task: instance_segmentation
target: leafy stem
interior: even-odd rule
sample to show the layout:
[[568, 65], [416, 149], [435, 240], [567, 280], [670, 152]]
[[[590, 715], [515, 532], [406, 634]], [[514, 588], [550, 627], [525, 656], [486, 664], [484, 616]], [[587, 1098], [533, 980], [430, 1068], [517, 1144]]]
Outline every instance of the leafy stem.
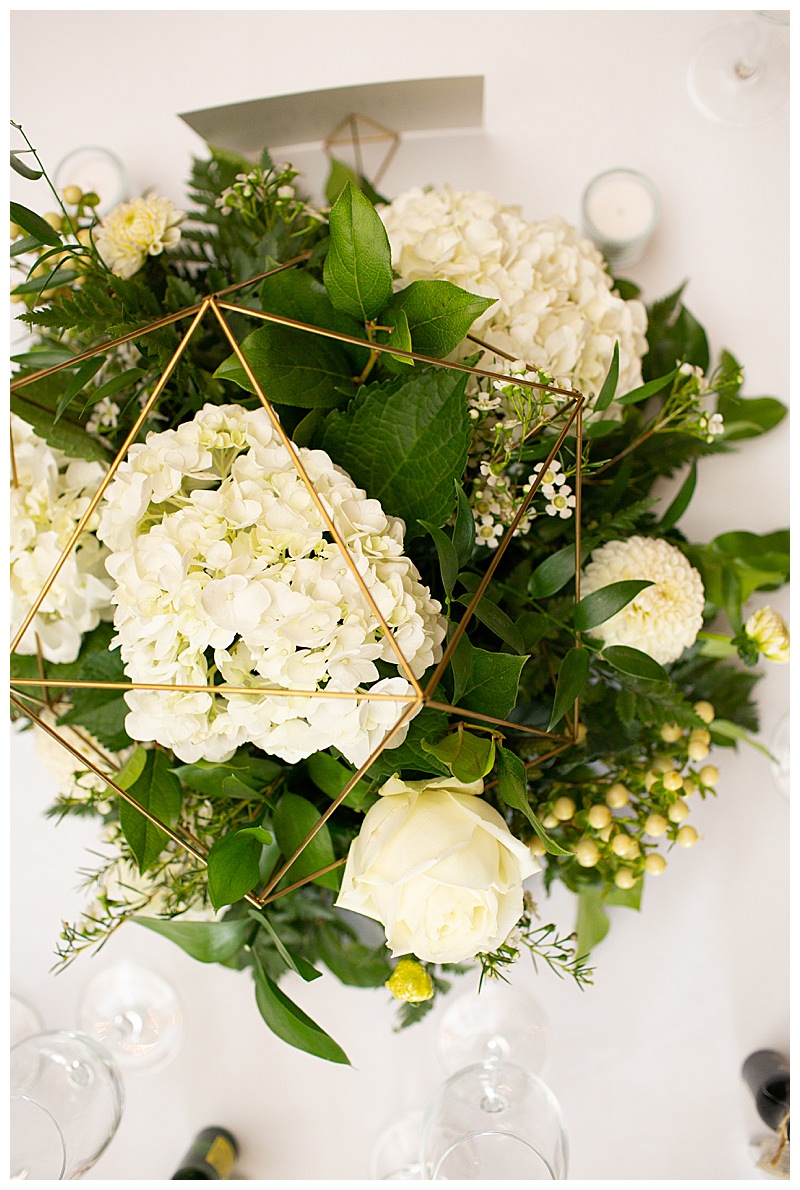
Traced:
[[62, 212], [73, 237], [77, 240], [77, 233], [71, 218], [66, 209], [60, 196], [48, 174], [36, 150], [31, 143], [22, 126], [12, 120], [11, 125], [19, 131], [30, 151], [33, 155], [42, 172], [43, 176], [55, 198]]

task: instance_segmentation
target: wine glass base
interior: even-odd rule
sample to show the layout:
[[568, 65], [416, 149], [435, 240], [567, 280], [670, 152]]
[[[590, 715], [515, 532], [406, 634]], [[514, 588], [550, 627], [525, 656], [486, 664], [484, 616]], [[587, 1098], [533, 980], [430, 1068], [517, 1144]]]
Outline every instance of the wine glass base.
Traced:
[[690, 96], [695, 105], [705, 116], [718, 122], [731, 125], [745, 125], [757, 123], [775, 116], [787, 106], [789, 90], [789, 50], [786, 40], [772, 30], [762, 31], [761, 44], [757, 54], [750, 55], [754, 60], [751, 66], [747, 61], [748, 51], [754, 37], [754, 20], [732, 21], [713, 31], [699, 46], [690, 63], [687, 82]]
[[154, 972], [127, 961], [122, 961], [95, 976], [87, 986], [80, 1003], [80, 1026], [86, 1033], [97, 1038], [123, 1069], [152, 1072], [164, 1068], [177, 1054], [183, 1038], [183, 1018], [180, 1003], [171, 985]]

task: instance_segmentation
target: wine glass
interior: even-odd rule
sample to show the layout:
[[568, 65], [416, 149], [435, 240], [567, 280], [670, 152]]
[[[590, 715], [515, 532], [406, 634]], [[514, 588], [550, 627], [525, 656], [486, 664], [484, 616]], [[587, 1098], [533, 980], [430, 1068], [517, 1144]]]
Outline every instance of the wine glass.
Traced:
[[11, 1178], [15, 1180], [30, 1179], [75, 1179], [94, 1165], [115, 1134], [123, 1109], [123, 1088], [120, 1075], [110, 1055], [92, 1039], [75, 1032], [56, 1031], [36, 1034], [17, 1043], [10, 1051], [11, 1097], [10, 1136]]
[[419, 1110], [394, 1122], [382, 1132], [372, 1149], [369, 1161], [369, 1180], [421, 1180], [422, 1175], [419, 1159], [419, 1143], [424, 1113]]
[[550, 1027], [545, 1012], [533, 997], [505, 983], [494, 982], [488, 984], [477, 993], [468, 993], [453, 1001], [443, 1015], [437, 1034], [436, 1045], [439, 1061], [444, 1071], [450, 1074], [466, 1066], [495, 1059], [509, 1060], [536, 1074], [541, 1074], [549, 1059], [551, 1039]]
[[700, 43], [690, 63], [687, 82], [691, 98], [702, 113], [712, 119], [731, 125], [745, 125], [755, 123], [775, 115], [787, 105], [789, 92], [789, 48], [784, 27], [788, 25], [789, 12], [780, 10], [755, 11], [719, 26]]
[[96, 1038], [109, 1050], [120, 1067], [151, 1072], [162, 1068], [176, 1056], [183, 1038], [183, 1015], [178, 997], [170, 984], [153, 971], [127, 960], [122, 960], [94, 976], [86, 986], [79, 1005], [80, 1028]]
[[511, 1062], [492, 1059], [465, 1068], [450, 1076], [435, 1094], [424, 1119], [420, 1148], [420, 1160], [423, 1178], [434, 1180], [553, 1180], [566, 1178], [568, 1147], [560, 1106], [551, 1089], [536, 1075]]
[[778, 790], [785, 799], [789, 800], [790, 794], [790, 737], [791, 721], [790, 714], [786, 713], [776, 726], [770, 739], [769, 749], [775, 759], [770, 764], [772, 778]]
[[12, 991], [10, 998], [10, 1046], [14, 1046], [18, 1042], [31, 1035], [44, 1031], [44, 1023], [38, 1010], [32, 1003], [17, 993]]

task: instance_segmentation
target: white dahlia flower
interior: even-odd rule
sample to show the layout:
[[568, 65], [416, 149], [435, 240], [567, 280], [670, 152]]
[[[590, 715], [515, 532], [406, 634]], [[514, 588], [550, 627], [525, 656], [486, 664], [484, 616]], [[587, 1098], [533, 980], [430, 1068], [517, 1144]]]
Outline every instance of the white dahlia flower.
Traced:
[[[101, 463], [71, 458], [44, 442], [24, 420], [12, 414], [13, 464], [10, 495], [11, 613], [12, 633], [16, 633], [56, 565], [75, 528], [97, 490], [106, 470]], [[44, 658], [52, 662], [72, 662], [78, 657], [83, 635], [111, 616], [111, 584], [103, 565], [106, 552], [93, 534], [98, 518], [94, 513], [81, 540], [65, 562], [16, 649], [21, 654], [36, 654], [38, 635]]]
[[179, 225], [186, 216], [167, 198], [147, 194], [120, 204], [106, 215], [95, 231], [94, 238], [100, 257], [113, 273], [124, 278], [130, 278], [142, 267], [148, 255], [154, 256], [177, 245], [181, 234]]
[[769, 606], [763, 606], [754, 611], [746, 621], [744, 631], [768, 661], [781, 664], [789, 663], [790, 658], [790, 636], [788, 627], [780, 614]]
[[626, 645], [646, 653], [662, 665], [675, 661], [685, 649], [693, 644], [701, 628], [705, 598], [701, 578], [679, 549], [662, 539], [634, 536], [626, 540], [610, 542], [593, 551], [581, 581], [581, 595], [585, 596], [614, 582], [635, 579], [649, 580], [654, 584], [644, 589], [623, 609], [592, 631], [608, 645]]
[[641, 359], [647, 350], [645, 306], [637, 300], [624, 301], [614, 290], [599, 250], [560, 217], [531, 223], [522, 219], [518, 207], [506, 206], [486, 192], [460, 192], [446, 186], [436, 190], [410, 189], [379, 210], [390, 240], [394, 270], [399, 274], [401, 288], [418, 279], [443, 279], [496, 302], [473, 323], [476, 334], [534, 369], [544, 369], [561, 382], [565, 379], [588, 397], [599, 392], [611, 362], [615, 342], [619, 341], [620, 365], [617, 392], [621, 395], [642, 384]]
[[[222, 683], [257, 690], [258, 694], [148, 691], [128, 692], [126, 728], [132, 739], [155, 740], [171, 748], [182, 761], [226, 760], [246, 741], [291, 763], [334, 745], [354, 764], [362, 763], [397, 720], [406, 703], [389, 699], [321, 698], [307, 692], [362, 692], [406, 696], [414, 691], [400, 666], [391, 636], [416, 678], [439, 659], [445, 630], [440, 608], [403, 552], [403, 522], [387, 515], [323, 451], [293, 448], [327, 510], [388, 630], [387, 635], [265, 410], [208, 404], [190, 421], [133, 446], [106, 493], [98, 535], [112, 551], [106, 567], [115, 581], [115, 625], [127, 676], [134, 682], [205, 686]], [[382, 677], [377, 662], [389, 663], [393, 676]], [[406, 735], [403, 728], [390, 741], [396, 747]], [[306, 692], [293, 696], [271, 694], [275, 690]]]

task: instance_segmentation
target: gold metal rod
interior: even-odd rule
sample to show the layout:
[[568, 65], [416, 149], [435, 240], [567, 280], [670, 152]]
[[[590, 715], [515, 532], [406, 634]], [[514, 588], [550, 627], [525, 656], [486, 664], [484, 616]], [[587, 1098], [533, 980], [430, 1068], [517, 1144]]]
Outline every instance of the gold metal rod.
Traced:
[[[581, 531], [582, 501], [582, 483], [583, 409], [579, 408], [576, 420], [576, 465], [575, 488], [576, 503], [575, 512], [575, 588], [574, 601], [576, 605], [580, 602], [582, 554]], [[576, 697], [573, 707], [573, 741], [577, 742], [579, 723], [579, 698]], [[580, 640], [581, 633], [576, 631], [576, 645]]]
[[141, 426], [164, 388], [185, 347], [208, 308], [209, 302], [205, 300], [157, 383], [103, 479], [76, 526], [60, 557], [11, 643], [9, 652], [13, 653], [16, 649], [74, 547], [78, 541], [112, 479], [122, 462], [131, 444], [135, 439]]
[[[69, 368], [120, 345], [143, 337], [155, 330], [160, 329], [197, 313], [209, 299], [205, 299], [199, 303], [163, 317], [141, 328], [103, 343], [72, 357], [68, 360], [12, 381], [9, 388], [12, 392], [59, 371]], [[229, 294], [294, 266], [310, 257], [311, 252], [307, 251], [274, 268], [218, 291], [210, 296], [215, 297]]]
[[455, 714], [465, 718], [472, 718], [485, 722], [506, 727], [516, 732], [535, 735], [542, 738], [551, 739], [557, 739], [564, 738], [559, 735], [508, 720], [491, 716], [481, 713], [425, 698], [425, 706], [451, 714]]
[[374, 184], [377, 187], [380, 183], [390, 164], [394, 158], [399, 147], [401, 138], [396, 134], [375, 175]]
[[9, 679], [11, 687], [30, 687], [49, 686], [68, 689], [139, 690], [152, 690], [169, 692], [249, 695], [266, 696], [322, 698], [363, 701], [379, 701], [407, 703], [418, 702], [420, 696], [413, 694], [392, 694], [361, 691], [293, 690], [284, 688], [246, 687], [227, 685], [212, 687], [203, 685], [101, 681], [94, 681], [78, 679], [54, 679], [43, 677], [37, 679], [21, 679], [13, 678]]
[[313, 882], [316, 878], [340, 867], [346, 863], [347, 857], [342, 857], [302, 879], [279, 891], [274, 892], [268, 897], [259, 901], [260, 906], [262, 907], [292, 892], [308, 883]]
[[510, 525], [507, 529], [464, 613], [446, 647], [442, 657], [426, 686], [425, 692], [426, 696], [434, 691], [470, 620], [513, 538], [515, 530], [527, 511], [543, 479], [544, 474], [560, 448], [584, 400], [582, 394], [576, 394], [576, 403], [544, 464], [525, 497]]
[[[416, 708], [412, 706], [406, 708], [393, 726], [386, 734], [364, 763], [360, 766], [323, 814], [296, 850], [272, 876], [262, 893], [262, 898], [266, 898], [287, 871], [361, 778], [368, 770], [375, 759], [384, 751], [395, 734], [403, 727]], [[421, 705], [421, 699], [416, 705]]]
[[[509, 375], [478, 368], [458, 362], [439, 359], [418, 353], [405, 351], [389, 345], [384, 345], [278, 315], [262, 311], [257, 311], [226, 302], [217, 302], [219, 308], [236, 312], [251, 317], [305, 331], [381, 353], [386, 353], [452, 370], [456, 370], [492, 379], [498, 379], [509, 383]], [[520, 377], [514, 377], [514, 383], [524, 387], [541, 389], [574, 399], [582, 394], [574, 390], [565, 390], [553, 385], [530, 381]]]
[[17, 467], [13, 434], [13, 427], [10, 425], [10, 457], [12, 477], [12, 485], [16, 490], [19, 486], [19, 479]]
[[297, 449], [286, 434], [234, 336], [221, 314], [216, 302], [211, 302], [212, 307], [219, 322], [249, 380], [262, 403], [319, 512], [377, 620], [386, 638], [398, 659], [400, 665], [419, 698], [422, 694], [421, 687], [410, 666], [387, 624], [323, 501], [317, 492], [300, 459]]

